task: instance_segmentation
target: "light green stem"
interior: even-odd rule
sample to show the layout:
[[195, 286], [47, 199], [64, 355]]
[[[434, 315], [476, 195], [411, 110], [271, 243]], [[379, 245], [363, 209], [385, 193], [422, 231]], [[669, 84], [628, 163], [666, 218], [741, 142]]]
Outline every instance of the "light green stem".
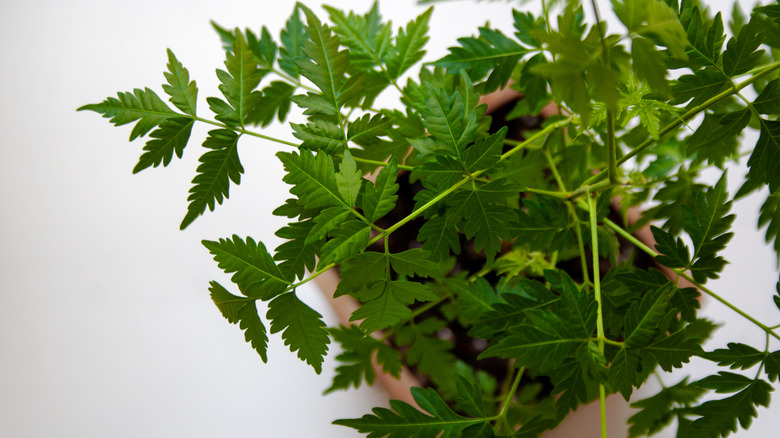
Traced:
[[[597, 332], [598, 346], [601, 353], [604, 354], [605, 348], [605, 335], [603, 319], [603, 311], [600, 284], [600, 271], [598, 245], [597, 218], [597, 211], [593, 196], [589, 193], [587, 196], [592, 244], [593, 274], [594, 293], [597, 304]], [[605, 389], [602, 383], [599, 387], [601, 430], [602, 438], [607, 438], [607, 433]]]

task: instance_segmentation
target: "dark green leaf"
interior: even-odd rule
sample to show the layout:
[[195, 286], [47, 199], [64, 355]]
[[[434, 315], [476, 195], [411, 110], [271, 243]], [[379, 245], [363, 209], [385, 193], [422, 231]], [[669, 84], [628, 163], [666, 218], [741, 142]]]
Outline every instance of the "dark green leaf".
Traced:
[[[742, 428], [748, 428], [756, 414], [756, 406], [769, 406], [770, 393], [773, 389], [770, 385], [762, 380], [751, 381], [748, 379], [742, 390], [734, 395], [723, 399], [709, 401], [693, 409], [693, 413], [701, 416], [690, 425], [686, 432], [686, 437], [700, 438], [724, 437], [738, 430], [737, 421]], [[721, 377], [711, 383], [721, 388], [729, 384], [728, 380], [733, 376], [728, 373], [720, 373]]]
[[227, 52], [225, 64], [227, 71], [217, 69], [217, 75], [221, 83], [219, 89], [227, 100], [227, 105], [215, 98], [208, 99], [212, 110], [216, 112], [215, 118], [231, 126], [243, 126], [245, 117], [254, 108], [261, 96], [260, 92], [256, 90], [263, 76], [264, 72], [258, 69], [257, 61], [247, 46], [243, 35], [236, 29], [232, 52]]
[[423, 277], [434, 277], [438, 275], [440, 269], [438, 264], [431, 261], [431, 254], [423, 249], [416, 248], [389, 255], [391, 265], [393, 270], [400, 275], [408, 277], [416, 276]]
[[416, 402], [424, 412], [418, 410], [407, 403], [391, 399], [390, 406], [392, 410], [384, 408], [373, 408], [373, 415], [368, 414], [358, 419], [335, 420], [334, 424], [350, 427], [361, 433], [367, 433], [369, 437], [407, 438], [420, 437], [431, 437], [453, 438], [461, 436], [464, 430], [471, 426], [488, 423], [488, 419], [484, 418], [470, 419], [462, 417], [451, 410], [434, 389], [424, 389], [415, 387], [410, 390]]
[[300, 148], [315, 151], [322, 151], [328, 154], [337, 154], [342, 152], [346, 147], [346, 140], [344, 136], [344, 132], [334, 122], [320, 119], [316, 119], [306, 125], [290, 123], [294, 130], [293, 135], [297, 138], [303, 141]]
[[747, 369], [761, 362], [764, 358], [764, 353], [754, 348], [744, 344], [738, 343], [729, 343], [726, 349], [717, 349], [711, 352], [707, 352], [703, 357], [712, 361], [717, 362], [719, 366], [728, 366], [732, 369]]
[[691, 260], [688, 249], [684, 242], [679, 237], [675, 239], [672, 234], [652, 225], [651, 230], [656, 243], [655, 247], [660, 254], [655, 257], [658, 262], [670, 268], [680, 268], [688, 266]]
[[632, 403], [631, 407], [640, 410], [629, 418], [630, 427], [629, 434], [630, 438], [649, 436], [658, 432], [668, 425], [675, 416], [674, 409], [694, 402], [705, 392], [700, 388], [688, 383], [686, 378], [677, 384], [663, 388], [658, 394]]
[[308, 238], [313, 232], [313, 220], [308, 220], [303, 222], [294, 222], [278, 230], [275, 234], [279, 237], [290, 240], [281, 244], [275, 249], [274, 260], [280, 262], [278, 266], [280, 270], [286, 278], [295, 278], [302, 279], [306, 271], [313, 272], [316, 265], [316, 256], [322, 244], [318, 241], [312, 242], [307, 242]]
[[437, 216], [427, 221], [420, 229], [417, 239], [423, 243], [423, 248], [431, 253], [433, 261], [443, 261], [450, 257], [450, 251], [455, 254], [459, 254], [461, 249], [459, 236], [457, 230], [452, 223], [448, 221], [447, 217], [441, 216]]
[[233, 295], [217, 282], [212, 281], [209, 288], [212, 301], [214, 302], [224, 317], [232, 324], [238, 323], [240, 328], [245, 331], [245, 339], [260, 355], [263, 362], [267, 362], [267, 349], [268, 339], [265, 327], [262, 323], [256, 309], [256, 300], [244, 298]]
[[350, 208], [339, 195], [338, 187], [335, 176], [335, 171], [332, 159], [329, 155], [322, 153], [315, 155], [309, 151], [301, 150], [300, 154], [294, 153], [279, 152], [277, 155], [284, 165], [287, 175], [282, 179], [287, 183], [294, 186], [289, 191], [298, 197], [300, 204], [307, 208], [313, 208], [335, 206], [340, 206], [344, 208]]
[[291, 16], [287, 21], [284, 28], [281, 32], [281, 41], [282, 45], [279, 50], [280, 55], [279, 64], [282, 70], [290, 75], [296, 80], [299, 76], [300, 72], [295, 60], [304, 56], [303, 49], [303, 45], [307, 38], [307, 34], [306, 29], [300, 19], [299, 9], [297, 5]]
[[261, 241], [257, 243], [251, 238], [242, 239], [238, 236], [234, 235], [232, 239], [221, 239], [217, 241], [202, 241], [202, 243], [214, 257], [220, 268], [227, 273], [234, 273], [231, 279], [247, 296], [264, 300], [270, 299], [287, 289], [288, 283]]
[[436, 318], [428, 318], [418, 323], [405, 325], [397, 330], [395, 340], [399, 346], [409, 347], [406, 351], [406, 360], [409, 365], [416, 366], [420, 371], [431, 379], [443, 393], [452, 393], [455, 389], [454, 381], [456, 376], [455, 369], [456, 358], [452, 351], [453, 347], [452, 343], [437, 336], [438, 332], [447, 326], [447, 322]]
[[363, 380], [370, 385], [374, 383], [376, 375], [373, 361], [374, 357], [386, 373], [398, 377], [401, 371], [401, 356], [399, 351], [372, 337], [368, 336], [355, 325], [329, 330], [332, 336], [341, 346], [344, 351], [336, 356], [336, 360], [343, 363], [336, 368], [336, 374], [333, 379], [333, 384], [325, 392], [326, 394], [336, 390], [347, 389], [351, 386], [358, 387]]
[[780, 114], [780, 79], [774, 79], [767, 84], [756, 99], [752, 102], [755, 110], [762, 114], [772, 114], [776, 115]]
[[350, 210], [339, 207], [331, 207], [325, 209], [314, 218], [314, 225], [305, 240], [307, 244], [319, 241], [325, 238], [330, 232], [343, 224], [350, 216]]
[[269, 309], [266, 316], [271, 322], [270, 333], [282, 332], [282, 338], [289, 347], [291, 352], [298, 352], [298, 357], [313, 367], [318, 375], [321, 371], [324, 356], [328, 350], [327, 346], [330, 342], [325, 325], [319, 314], [297, 298], [294, 292], [289, 292], [278, 296], [269, 303]]
[[478, 126], [475, 111], [465, 105], [464, 98], [458, 91], [451, 95], [443, 90], [437, 90], [428, 84], [428, 95], [425, 108], [421, 113], [425, 126], [435, 139], [448, 148], [451, 153], [461, 159], [461, 150], [475, 138]]
[[397, 172], [397, 168], [395, 159], [391, 159], [387, 166], [379, 172], [374, 184], [365, 184], [365, 190], [361, 198], [361, 207], [365, 216], [369, 221], [374, 222], [379, 219], [392, 210], [395, 206], [397, 198], [396, 193], [399, 187], [396, 181]]
[[247, 115], [245, 121], [248, 124], [266, 126], [270, 124], [276, 115], [281, 123], [284, 121], [290, 108], [291, 100], [296, 88], [282, 81], [274, 81], [262, 90], [262, 94], [254, 107]]
[[175, 151], [177, 157], [181, 158], [184, 150], [189, 140], [194, 120], [182, 117], [180, 118], [172, 118], [164, 120], [150, 135], [152, 139], [148, 141], [144, 147], [144, 152], [139, 159], [139, 161], [133, 170], [133, 174], [149, 167], [156, 167], [162, 163], [164, 167], [169, 164]]
[[748, 175], [749, 179], [757, 182], [767, 184], [771, 192], [777, 192], [780, 187], [780, 167], [776, 164], [780, 162], [780, 121], [774, 121], [761, 119], [761, 123], [760, 136], [754, 150], [749, 159], [748, 164], [750, 170]]
[[710, 98], [716, 96], [726, 85], [729, 79], [724, 74], [718, 71], [708, 70], [701, 70], [692, 75], [683, 75], [671, 86], [671, 91], [674, 96], [673, 104], [683, 103], [691, 99], [693, 99], [688, 106], [695, 106], [703, 103]]
[[723, 55], [723, 70], [725, 74], [731, 77], [746, 73], [757, 65], [765, 51], [757, 50], [764, 38], [760, 32], [761, 21], [757, 19], [751, 19], [749, 23], [741, 29], [737, 37], [729, 40], [727, 44], [727, 48]]
[[193, 185], [189, 191], [188, 202], [189, 200], [188, 211], [179, 228], [184, 229], [205, 211], [207, 206], [212, 212], [217, 204], [222, 204], [223, 198], [229, 198], [230, 181], [239, 185], [244, 169], [239, 159], [237, 148], [240, 136], [231, 130], [225, 129], [209, 130], [209, 134], [202, 146], [211, 150], [203, 154], [199, 159], [200, 164], [196, 170], [197, 174], [192, 181]]
[[697, 130], [686, 140], [686, 144], [688, 155], [698, 154], [697, 160], [707, 159], [709, 163], [720, 165], [727, 159], [736, 154], [738, 145], [737, 138], [749, 123], [752, 113], [748, 107], [740, 110], [724, 114], [716, 114], [706, 113], [704, 120]]
[[357, 220], [352, 220], [342, 223], [340, 227], [331, 232], [333, 237], [323, 245], [321, 257], [318, 266], [322, 267], [330, 263], [338, 263], [359, 253], [365, 250], [369, 240], [371, 227]]

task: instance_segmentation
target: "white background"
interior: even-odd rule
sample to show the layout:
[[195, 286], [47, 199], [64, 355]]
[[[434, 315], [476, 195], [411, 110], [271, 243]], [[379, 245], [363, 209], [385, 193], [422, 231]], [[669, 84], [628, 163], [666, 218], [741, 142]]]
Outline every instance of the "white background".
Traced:
[[[208, 298], [208, 280], [225, 280], [199, 241], [237, 234], [250, 235], [274, 248], [279, 242], [272, 232], [282, 223], [269, 212], [288, 198], [274, 144], [245, 138], [239, 148], [246, 171], [241, 186], [231, 188], [229, 201], [182, 232], [178, 231], [204, 128], [197, 128], [185, 157], [165, 170], [153, 169], [131, 176], [143, 143], [127, 143], [130, 128], [114, 128], [94, 113], [76, 113], [75, 108], [136, 87], [150, 86], [159, 92], [166, 61], [165, 48], [172, 48], [199, 85], [199, 111], [208, 114], [205, 97], [217, 94], [214, 68], [221, 67], [220, 41], [207, 23], [211, 18], [226, 27], [269, 27], [275, 36], [292, 9], [292, 1], [39, 1], [3, 1], [0, 5], [0, 155], [0, 437], [250, 437], [355, 436], [349, 429], [329, 425], [335, 418], [356, 417], [385, 402], [380, 391], [372, 389], [321, 396], [334, 371], [333, 349], [320, 377], [286, 350], [278, 336], [272, 336], [268, 364], [263, 364], [235, 326], [228, 325]], [[755, 229], [758, 201], [749, 199], [734, 206], [743, 215], [737, 220], [735, 242], [724, 256], [731, 261], [721, 280], [710, 286], [761, 320], [774, 325], [780, 317], [770, 298], [778, 275], [775, 258]], [[487, 21], [510, 32], [512, 17], [506, 4], [457, 2], [438, 6], [431, 22], [429, 61], [443, 55], [456, 37], [468, 35]], [[762, 349], [764, 334], [711, 299], [704, 307], [713, 320], [730, 322], [709, 347], [722, 347], [729, 341], [742, 341]], [[409, 0], [381, 3], [382, 14], [398, 27], [423, 10]], [[763, 410], [753, 429], [739, 437], [771, 436], [780, 426], [780, 417]], [[319, 309], [331, 325], [335, 321], [314, 288], [301, 288], [300, 296]], [[333, 6], [367, 11], [369, 1], [333, 1]], [[269, 134], [294, 141], [287, 127], [272, 127]], [[712, 370], [698, 361], [689, 371], [700, 377]], [[733, 169], [732, 180], [743, 170]]]

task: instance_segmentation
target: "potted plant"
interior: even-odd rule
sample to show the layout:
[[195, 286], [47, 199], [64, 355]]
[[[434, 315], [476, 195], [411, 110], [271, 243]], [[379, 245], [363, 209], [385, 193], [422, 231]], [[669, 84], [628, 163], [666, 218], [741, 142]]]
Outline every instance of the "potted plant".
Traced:
[[[383, 22], [376, 3], [364, 16], [326, 7], [331, 26], [307, 6], [298, 3], [278, 42], [268, 33], [216, 28], [226, 43], [225, 68], [217, 70], [222, 96], [207, 98], [213, 119], [196, 110], [197, 86], [171, 50], [163, 88], [172, 106], [147, 87], [79, 108], [99, 112], [116, 125], [135, 123], [130, 139], [150, 135], [135, 171], [169, 164], [174, 154], [181, 157], [195, 122], [210, 124], [181, 229], [223, 201], [244, 173], [236, 146], [250, 136], [285, 145], [279, 155], [293, 197], [273, 212], [291, 220], [276, 233], [287, 241], [272, 251], [250, 237], [234, 237], [202, 242], [235, 286], [211, 282], [211, 298], [228, 321], [237, 325], [265, 362], [268, 324], [300, 358], [319, 372], [332, 338], [343, 347], [331, 391], [375, 381], [375, 366], [396, 377], [407, 364], [428, 386], [412, 388], [408, 402], [396, 401], [361, 418], [335, 421], [371, 436], [535, 436], [555, 427], [582, 404], [597, 400], [602, 434], [606, 435], [606, 395], [619, 392], [626, 399], [653, 374], [681, 367], [696, 355], [715, 362], [725, 370], [696, 381], [684, 379], [633, 405], [640, 410], [630, 418], [630, 436], [653, 434], [676, 418], [679, 436], [724, 436], [751, 423], [757, 406], [768, 406], [772, 385], [780, 376], [780, 351], [770, 350], [770, 338], [780, 339], [779, 327], [757, 320], [706, 286], [727, 263], [719, 253], [728, 245], [733, 214], [725, 174], [712, 187], [699, 182], [701, 172], [749, 154], [749, 170], [736, 197], [768, 186], [770, 191], [758, 221], [778, 250], [780, 169], [780, 61], [780, 5], [757, 6], [748, 17], [735, 7], [728, 37], [721, 17], [688, 0], [613, 1], [614, 13], [625, 27], [620, 35], [609, 33], [594, 3], [595, 23], [586, 23], [581, 4], [546, 5], [541, 16], [514, 10], [514, 35], [484, 26], [477, 36], [459, 39], [444, 58], [421, 66], [432, 8], [397, 30]], [[701, 293], [727, 305], [767, 333], [763, 349], [736, 342], [710, 352], [701, 347], [715, 326], [697, 313]], [[296, 287], [337, 271], [341, 277], [334, 295], [352, 297], [358, 304], [348, 318], [356, 324], [327, 328], [318, 313], [297, 298]], [[510, 86], [524, 95], [503, 118], [538, 114], [552, 101], [556, 111], [518, 133], [492, 124], [479, 97]], [[290, 125], [297, 142], [273, 138], [252, 127], [285, 120], [294, 103], [306, 119]], [[375, 108], [376, 97], [388, 90], [401, 98], [397, 108]], [[650, 222], [655, 244], [648, 245], [632, 233]], [[760, 132], [756, 145], [741, 144], [738, 138], [749, 128]], [[637, 221], [628, 210], [651, 199], [654, 203]], [[755, 368], [754, 378], [730, 372], [726, 368]], [[268, 301], [268, 314], [259, 316], [256, 301]], [[725, 396], [701, 402], [709, 390]], [[652, 263], [662, 265], [673, 277], [666, 278]], [[402, 189], [414, 194], [411, 200], [401, 201]], [[780, 292], [771, 298], [780, 308]], [[461, 354], [461, 346], [477, 356]]]

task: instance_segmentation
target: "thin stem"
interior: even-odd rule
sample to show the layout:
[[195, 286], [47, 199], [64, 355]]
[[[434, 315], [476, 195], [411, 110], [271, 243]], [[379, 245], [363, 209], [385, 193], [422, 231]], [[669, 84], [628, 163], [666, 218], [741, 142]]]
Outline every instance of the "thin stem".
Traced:
[[[525, 366], [521, 366], [515, 377], [511, 387], [507, 393], [502, 405], [501, 409], [498, 415], [494, 419], [500, 420], [495, 426], [495, 431], [498, 432], [501, 424], [506, 421], [508, 411], [511, 404], [512, 399], [519, 386], [520, 382], [525, 371]], [[511, 433], [511, 430], [506, 431]]]
[[604, 353], [605, 333], [603, 319], [603, 311], [600, 280], [600, 271], [598, 245], [597, 214], [596, 205], [593, 196], [587, 195], [590, 220], [590, 226], [592, 243], [593, 275], [594, 293], [597, 304], [597, 333], [600, 352]]
[[190, 118], [194, 120], [231, 130], [244, 134], [260, 138], [282, 144], [298, 148], [299, 144], [276, 138], [268, 136], [255, 132], [246, 130], [242, 128], [233, 127], [222, 123], [206, 119], [200, 117], [182, 114], [181, 116]]
[[[733, 87], [722, 92], [699, 105], [687, 111], [674, 121], [659, 131], [659, 139], [677, 128], [708, 108], [738, 92], [749, 85], [762, 78], [772, 73], [776, 70], [780, 69], [780, 62], [775, 62], [759, 70], [751, 77]], [[620, 166], [630, 159], [634, 157], [658, 140], [650, 138], [634, 148], [618, 160], [616, 165]], [[602, 171], [585, 181], [583, 186], [592, 184], [602, 180], [608, 173], [607, 169]]]

